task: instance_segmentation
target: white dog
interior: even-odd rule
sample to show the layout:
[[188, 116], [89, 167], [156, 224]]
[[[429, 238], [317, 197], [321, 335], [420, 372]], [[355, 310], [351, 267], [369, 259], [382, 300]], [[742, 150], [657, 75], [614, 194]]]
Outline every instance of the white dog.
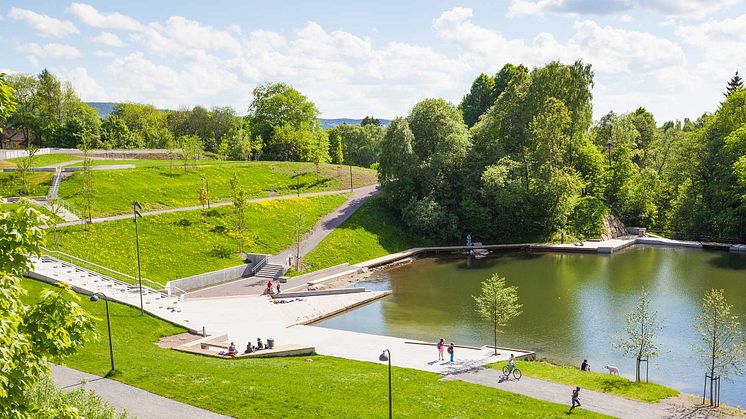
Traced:
[[619, 376], [619, 369], [618, 367], [606, 365], [606, 366], [603, 367], [608, 370], [611, 375]]

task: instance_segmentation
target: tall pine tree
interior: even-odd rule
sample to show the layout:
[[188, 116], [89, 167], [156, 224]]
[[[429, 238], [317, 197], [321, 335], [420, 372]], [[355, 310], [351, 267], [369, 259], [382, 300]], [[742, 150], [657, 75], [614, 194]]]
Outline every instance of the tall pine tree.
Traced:
[[742, 79], [737, 70], [735, 74], [727, 84], [726, 92], [724, 94], [725, 98], [729, 96], [736, 91], [741, 90], [744, 88]]

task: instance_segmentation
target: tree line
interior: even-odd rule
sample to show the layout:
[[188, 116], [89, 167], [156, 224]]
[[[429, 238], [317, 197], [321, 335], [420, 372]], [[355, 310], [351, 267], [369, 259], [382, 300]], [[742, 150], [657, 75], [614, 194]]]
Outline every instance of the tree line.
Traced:
[[245, 117], [228, 106], [162, 111], [150, 104], [120, 103], [103, 121], [92, 108], [79, 100], [69, 83], [62, 83], [46, 70], [35, 76], [13, 75], [7, 78], [18, 105], [5, 116], [4, 127], [21, 131], [38, 146], [77, 147], [86, 132], [93, 148], [161, 148], [181, 152], [185, 162], [207, 152], [217, 158], [241, 160], [280, 160], [343, 164], [377, 168], [386, 202], [398, 212], [409, 229], [451, 242], [468, 233], [486, 242], [572, 241], [600, 235], [606, 214], [615, 214], [624, 224], [645, 227], [681, 238], [746, 241], [746, 95], [738, 72], [729, 82], [719, 109], [692, 120], [658, 122], [644, 107], [622, 115], [611, 111], [593, 123], [592, 114], [593, 71], [590, 65], [580, 61], [567, 65], [555, 61], [533, 69], [508, 63], [493, 76], [480, 74], [458, 106], [441, 99], [425, 99], [416, 104], [406, 117], [395, 119], [388, 128], [381, 128], [379, 120], [367, 116], [360, 126], [342, 125], [326, 131], [319, 126], [317, 105], [285, 82], [256, 85]]
[[526, 66], [507, 64], [494, 76], [479, 75], [458, 107], [441, 99], [426, 99], [416, 104], [406, 117], [393, 119], [381, 143], [379, 176], [386, 201], [399, 212], [411, 230], [454, 241], [468, 233], [489, 242], [572, 241], [600, 235], [606, 214], [616, 214], [625, 224], [663, 231], [676, 237], [740, 241], [746, 241], [746, 96], [737, 74], [729, 85], [720, 108], [695, 120], [671, 121], [658, 125], [653, 115], [643, 107], [626, 114], [609, 113], [592, 123], [592, 66], [579, 61], [569, 65], [554, 62], [529, 70]]

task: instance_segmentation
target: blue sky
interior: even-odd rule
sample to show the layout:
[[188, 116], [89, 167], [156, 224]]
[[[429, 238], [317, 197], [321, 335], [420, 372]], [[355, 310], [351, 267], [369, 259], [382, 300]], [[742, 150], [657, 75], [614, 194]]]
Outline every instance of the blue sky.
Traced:
[[243, 114], [251, 98], [251, 89], [259, 82], [280, 81], [291, 83], [317, 104], [324, 117], [361, 117], [367, 115], [389, 118], [405, 114], [419, 99], [439, 96], [457, 103], [480, 72], [494, 74], [506, 61], [534, 66], [556, 59], [569, 63], [579, 58], [591, 63], [595, 69], [594, 112], [596, 119], [610, 110], [623, 113], [645, 105], [660, 121], [696, 116], [717, 108], [726, 82], [737, 69], [746, 72], [746, 10], [745, 0], [606, 0], [400, 1], [286, 1], [266, 2], [218, 0], [194, 2], [174, 1], [84, 2], [3, 0], [0, 4], [0, 71], [35, 73], [46, 67], [72, 83], [84, 101], [137, 101], [171, 109], [195, 105], [230, 105]]

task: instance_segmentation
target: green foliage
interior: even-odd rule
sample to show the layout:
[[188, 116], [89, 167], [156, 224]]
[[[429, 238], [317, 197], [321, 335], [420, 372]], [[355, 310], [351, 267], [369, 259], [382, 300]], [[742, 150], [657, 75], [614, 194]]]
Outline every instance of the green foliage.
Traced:
[[[283, 83], [268, 83], [258, 85], [252, 92], [253, 98], [248, 110], [249, 114], [247, 118], [251, 126], [252, 138], [261, 137], [266, 142], [263, 157], [272, 160], [281, 160], [289, 151], [282, 147], [278, 147], [277, 144], [282, 144], [288, 140], [289, 132], [295, 130], [310, 131], [317, 126], [316, 118], [319, 113], [314, 104], [290, 85]], [[286, 137], [275, 141], [274, 137], [278, 132]], [[300, 154], [299, 150], [295, 156], [296, 160]], [[283, 127], [283, 130], [276, 130]]]
[[369, 167], [373, 164], [379, 161], [379, 155], [381, 152], [381, 144], [386, 130], [374, 124], [370, 124], [359, 126], [354, 125], [342, 124], [328, 131], [329, 137], [330, 150], [338, 150], [332, 159], [333, 163], [342, 164], [340, 163], [350, 164], [363, 167]]
[[[613, 376], [609, 374], [589, 371], [582, 371], [576, 367], [555, 364], [545, 361], [519, 361], [515, 364], [525, 376], [554, 382], [570, 386], [579, 386], [584, 389], [596, 391], [635, 400], [652, 403], [658, 402], [669, 397], [677, 396], [679, 392], [675, 389], [652, 383], [635, 382], [623, 377]], [[488, 367], [500, 370], [505, 366], [507, 362], [492, 363]]]
[[[179, 333], [185, 330], [150, 316], [140, 316], [137, 309], [112, 302], [110, 308], [115, 347], [130, 349], [118, 353], [117, 364], [119, 373], [114, 379], [175, 400], [234, 417], [258, 417], [275, 416], [280, 412], [286, 416], [379, 418], [387, 414], [387, 378], [385, 365], [324, 356], [229, 360], [197, 356], [155, 346], [160, 337]], [[475, 417], [523, 417], [564, 418], [567, 407], [487, 387], [458, 381], [442, 380], [438, 374], [396, 367], [392, 371], [395, 414], [410, 417], [425, 417], [435, 411], [444, 416], [453, 417], [468, 415]], [[103, 376], [108, 370], [108, 341], [103, 339], [85, 345], [79, 353], [67, 361], [68, 366]], [[106, 324], [103, 305], [83, 301], [84, 307], [102, 319], [96, 323], [99, 330], [105, 334]], [[48, 286], [28, 279], [24, 285], [36, 293]], [[577, 417], [603, 417], [595, 413], [579, 411]], [[288, 392], [292, 389], [308, 389], [304, 392]]]
[[570, 225], [575, 236], [581, 239], [599, 237], [601, 236], [603, 227], [603, 219], [608, 210], [601, 200], [593, 196], [587, 196], [579, 198], [572, 213], [571, 218]]
[[633, 312], [625, 314], [625, 320], [624, 337], [618, 338], [614, 345], [615, 347], [627, 356], [634, 356], [636, 361], [635, 380], [638, 384], [641, 380], [641, 372], [640, 367], [641, 361], [647, 361], [651, 358], [659, 355], [659, 344], [656, 339], [656, 335], [662, 328], [662, 322], [659, 321], [657, 310], [650, 309], [650, 301], [643, 287], [641, 291], [637, 304]]
[[0, 362], [3, 366], [0, 378], [0, 416], [11, 418], [31, 418], [39, 407], [26, 397], [27, 392], [37, 383], [43, 374], [48, 374], [48, 361], [58, 361], [73, 354], [87, 341], [95, 337], [94, 326], [88, 314], [77, 302], [77, 296], [66, 287], [56, 292], [47, 289], [32, 306], [26, 305], [22, 300], [25, 291], [21, 287], [21, 275], [32, 267], [31, 257], [40, 255], [44, 234], [40, 227], [45, 221], [44, 216], [26, 205], [13, 211], [0, 214]]
[[518, 303], [518, 296], [517, 287], [514, 286], [506, 287], [505, 279], [494, 273], [491, 277], [482, 282], [482, 288], [479, 295], [473, 297], [476, 304], [477, 311], [482, 319], [491, 323], [492, 329], [494, 333], [494, 345], [495, 355], [497, 355], [497, 334], [508, 325], [511, 320], [517, 317], [522, 313], [521, 309], [522, 305]]
[[746, 339], [738, 316], [732, 313], [733, 306], [727, 302], [724, 289], [710, 289], [705, 294], [702, 301], [702, 307], [695, 326], [701, 337], [701, 342], [697, 348], [700, 354], [700, 363], [706, 370], [709, 375], [715, 377], [721, 377], [727, 381], [731, 381], [734, 376], [740, 375], [746, 362]]
[[56, 387], [51, 378], [44, 376], [25, 395], [29, 405], [35, 406], [34, 414], [38, 416], [53, 419], [70, 419], [75, 418], [98, 419], [125, 419], [129, 416], [125, 411], [119, 412], [103, 400], [93, 390], [86, 390], [84, 385], [69, 392]]
[[0, 133], [1, 135], [4, 123], [8, 116], [16, 110], [16, 99], [13, 93], [13, 89], [9, 82], [6, 79], [6, 73], [0, 73]]
[[497, 97], [495, 94], [495, 79], [483, 73], [476, 78], [472, 84], [470, 92], [465, 95], [461, 102], [460, 107], [463, 113], [463, 118], [466, 125], [470, 127], [474, 125], [482, 114], [493, 104]]

